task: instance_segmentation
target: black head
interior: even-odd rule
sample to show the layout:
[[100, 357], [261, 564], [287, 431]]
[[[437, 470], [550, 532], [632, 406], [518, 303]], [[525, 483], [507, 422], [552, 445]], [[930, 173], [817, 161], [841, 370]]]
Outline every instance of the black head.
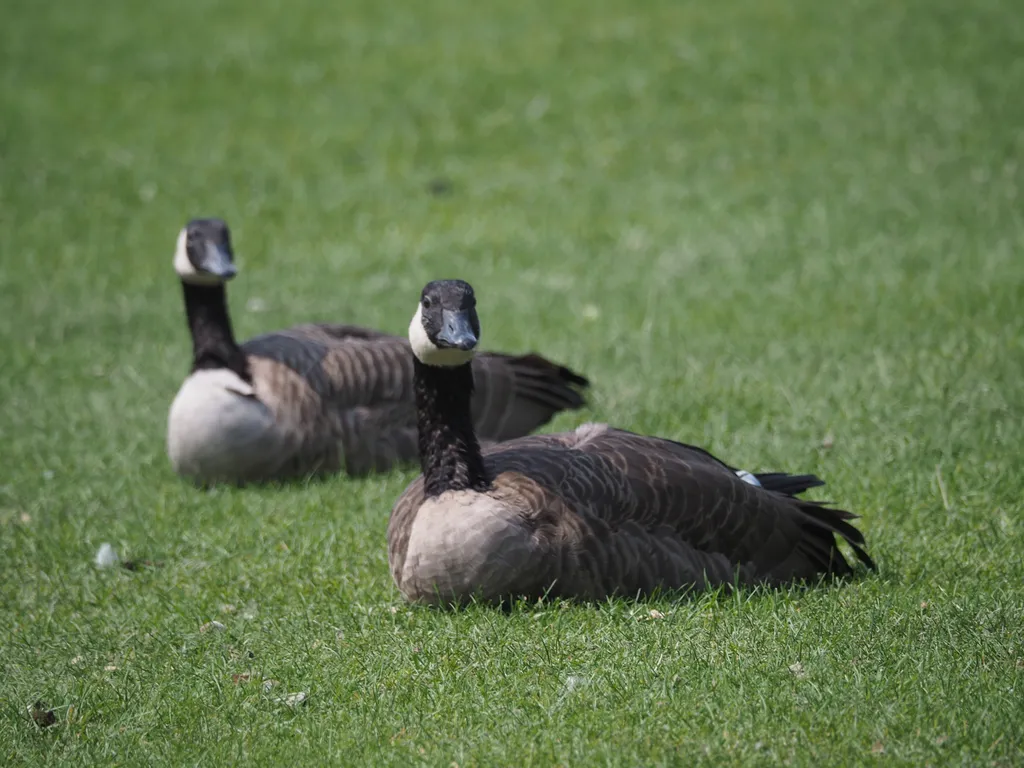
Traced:
[[455, 366], [464, 364], [471, 359], [480, 336], [480, 324], [476, 309], [476, 298], [472, 287], [462, 280], [437, 280], [427, 284], [422, 291], [419, 304], [409, 328], [409, 338], [416, 356], [425, 364], [439, 366]]
[[237, 274], [231, 242], [230, 231], [226, 223], [221, 218], [192, 219], [179, 235], [174, 263], [176, 271], [184, 282], [209, 285], [222, 283], [232, 278]]

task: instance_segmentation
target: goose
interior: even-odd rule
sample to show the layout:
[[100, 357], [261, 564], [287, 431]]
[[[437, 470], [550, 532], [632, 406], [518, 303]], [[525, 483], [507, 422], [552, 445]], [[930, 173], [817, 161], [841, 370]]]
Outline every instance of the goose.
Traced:
[[697, 447], [591, 422], [569, 432], [526, 436], [482, 448], [474, 429], [470, 406], [475, 384], [474, 353], [481, 333], [474, 291], [464, 280], [439, 280], [425, 285], [408, 331], [414, 360], [421, 474], [409, 484], [393, 506], [387, 530], [389, 570], [401, 594], [409, 602], [448, 606], [469, 601], [498, 602], [517, 597], [551, 597], [598, 602], [611, 596], [638, 597], [662, 590], [811, 581], [854, 572], [838, 546], [837, 536], [849, 543], [860, 562], [873, 569], [862, 535], [849, 521], [857, 516], [795, 495], [823, 483], [816, 476], [769, 473], [748, 476]]
[[[258, 336], [240, 344], [235, 341], [227, 307], [225, 283], [237, 275], [229, 228], [221, 218], [193, 219], [179, 232], [173, 263], [181, 282], [193, 347], [192, 367], [172, 403], [168, 414], [167, 451], [174, 471], [200, 485], [271, 481], [345, 470], [350, 476], [385, 471], [403, 463], [414, 463], [418, 455], [412, 355], [406, 338], [349, 325], [306, 324]], [[559, 412], [583, 407], [587, 378], [535, 354], [517, 356], [485, 352], [472, 364], [478, 388], [471, 405], [474, 426], [483, 441], [496, 442], [524, 435], [547, 423]]]

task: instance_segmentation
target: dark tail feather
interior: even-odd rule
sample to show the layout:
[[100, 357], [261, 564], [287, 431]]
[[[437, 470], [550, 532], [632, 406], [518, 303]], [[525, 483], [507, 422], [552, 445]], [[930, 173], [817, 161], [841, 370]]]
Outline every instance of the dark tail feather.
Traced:
[[[821, 502], [801, 501], [801, 509], [813, 519], [818, 530], [824, 529], [831, 541], [834, 534], [842, 537], [851, 547], [860, 561], [871, 570], [877, 570], [874, 562], [864, 549], [865, 541], [863, 534], [848, 521], [857, 519], [857, 515], [846, 511], [825, 506]], [[812, 488], [825, 486], [825, 482], [813, 474], [793, 475], [782, 473], [766, 473], [754, 475], [765, 489], [782, 493], [794, 497]]]
[[877, 566], [864, 549], [865, 541], [863, 533], [847, 521], [859, 518], [855, 514], [842, 510], [824, 506], [816, 502], [801, 502], [801, 510], [813, 520], [814, 527], [826, 534], [831, 540], [833, 535], [839, 535], [847, 542], [854, 551], [859, 561], [871, 570], [877, 570]]
[[479, 435], [482, 440], [498, 442], [527, 435], [548, 423], [560, 411], [579, 409], [587, 403], [583, 391], [590, 384], [586, 378], [563, 366], [553, 363], [538, 355], [511, 356], [499, 353], [483, 353], [478, 358], [486, 367], [488, 360], [495, 375], [494, 385], [500, 389], [497, 399], [492, 400], [486, 395], [482, 396], [479, 405], [482, 410], [477, 414]]
[[824, 486], [824, 481], [812, 474], [795, 475], [779, 472], [755, 474], [757, 479], [766, 490], [779, 492], [794, 497], [812, 488]]
[[523, 396], [533, 400], [555, 411], [579, 409], [586, 404], [586, 398], [582, 391], [591, 384], [587, 378], [563, 366], [551, 362], [535, 353], [522, 356], [507, 358], [516, 375], [516, 391]]

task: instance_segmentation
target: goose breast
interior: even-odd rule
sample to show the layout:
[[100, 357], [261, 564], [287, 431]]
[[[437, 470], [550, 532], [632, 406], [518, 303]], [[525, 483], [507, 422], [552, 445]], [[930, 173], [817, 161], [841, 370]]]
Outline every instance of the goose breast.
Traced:
[[541, 556], [532, 528], [524, 518], [521, 507], [512, 496], [464, 491], [447, 491], [434, 498], [426, 499], [419, 507], [408, 534], [408, 544], [400, 572], [395, 574], [400, 591], [410, 601], [427, 603], [460, 602], [470, 597], [492, 600], [517, 591], [514, 586], [522, 583], [524, 591], [529, 591]]
[[289, 453], [286, 438], [276, 420], [273, 410], [260, 398], [258, 390], [228, 369], [197, 370], [184, 381], [172, 404], [168, 419], [168, 455], [176, 472], [200, 482], [207, 482], [256, 476], [265, 472]]

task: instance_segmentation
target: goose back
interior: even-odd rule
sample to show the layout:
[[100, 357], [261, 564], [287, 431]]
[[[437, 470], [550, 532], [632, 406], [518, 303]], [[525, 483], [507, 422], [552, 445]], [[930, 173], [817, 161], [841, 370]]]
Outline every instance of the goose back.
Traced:
[[[416, 461], [418, 453], [413, 378], [413, 359], [408, 339], [349, 325], [309, 324], [251, 338], [240, 346], [249, 361], [255, 393], [273, 411], [283, 437], [277, 442], [291, 446], [272, 475], [283, 476], [341, 469], [342, 464], [349, 474], [358, 475]], [[477, 389], [471, 404], [476, 428], [484, 443], [494, 443], [527, 434], [545, 424], [561, 410], [580, 408], [586, 403], [581, 390], [590, 384], [585, 378], [538, 355], [513, 356], [486, 352], [473, 361]]]

